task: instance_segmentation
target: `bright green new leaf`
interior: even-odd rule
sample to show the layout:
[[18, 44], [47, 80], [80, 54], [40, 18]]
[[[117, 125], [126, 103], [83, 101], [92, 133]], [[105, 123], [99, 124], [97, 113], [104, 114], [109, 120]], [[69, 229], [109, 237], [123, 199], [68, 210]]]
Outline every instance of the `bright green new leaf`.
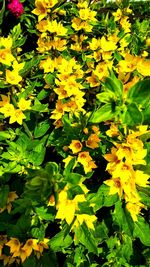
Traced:
[[70, 235], [69, 234], [65, 236], [65, 235], [64, 231], [62, 231], [60, 232], [53, 237], [51, 238], [50, 243], [50, 247], [53, 251], [58, 252], [58, 251], [62, 251], [62, 249], [69, 247], [72, 243], [73, 241]]
[[90, 120], [89, 121], [93, 123], [100, 123], [104, 121], [104, 122], [108, 120], [110, 120], [115, 117], [115, 113], [112, 109], [112, 105], [110, 104], [106, 104], [99, 109], [95, 111], [94, 112], [91, 116]]

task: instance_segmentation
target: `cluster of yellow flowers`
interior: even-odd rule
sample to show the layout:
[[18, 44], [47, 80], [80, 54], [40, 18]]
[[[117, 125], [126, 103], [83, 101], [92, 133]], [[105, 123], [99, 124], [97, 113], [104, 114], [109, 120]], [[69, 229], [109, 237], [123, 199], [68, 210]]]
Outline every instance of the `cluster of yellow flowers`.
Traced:
[[[73, 230], [79, 226], [84, 222], [89, 228], [94, 230], [94, 224], [93, 224], [97, 219], [98, 218], [94, 215], [90, 215], [85, 213], [80, 214], [78, 204], [81, 203], [86, 202], [86, 194], [88, 191], [88, 190], [85, 185], [80, 182], [80, 184], [79, 184], [82, 189], [84, 193], [85, 194], [80, 194], [75, 196], [73, 199], [69, 199], [67, 192], [68, 188], [68, 186], [67, 186], [62, 190], [59, 193], [58, 198], [58, 202], [56, 206], [57, 211], [58, 209], [55, 219], [67, 220], [66, 221], [70, 226], [72, 223], [72, 227], [71, 229]], [[47, 205], [54, 205], [54, 201], [49, 201], [49, 204]]]
[[[67, 112], [70, 114], [82, 111], [84, 112], [83, 108], [82, 108], [85, 102], [85, 100], [83, 97], [85, 93], [81, 91], [84, 87], [76, 80], [82, 78], [83, 74], [83, 72], [80, 65], [76, 62], [74, 58], [67, 60], [60, 56], [58, 57], [53, 60], [49, 57], [48, 57], [40, 62], [40, 68], [44, 69], [44, 73], [54, 72], [54, 68], [57, 72], [55, 83], [58, 87], [54, 89], [54, 92], [58, 95], [58, 99], [56, 102], [56, 109], [53, 110], [50, 118], [55, 120], [54, 126], [55, 124], [57, 129], [59, 127], [63, 124], [62, 123], [61, 119], [65, 112]], [[48, 85], [45, 86], [48, 87]]]
[[[6, 235], [1, 235], [0, 238], [0, 260], [3, 260], [4, 266], [8, 264], [9, 265], [10, 265], [15, 262], [18, 264], [20, 264], [20, 259], [22, 263], [27, 259], [25, 258], [29, 257], [33, 251], [38, 260], [42, 255], [44, 249], [48, 249], [49, 248], [48, 244], [49, 240], [50, 239], [44, 238], [43, 242], [36, 239], [29, 239], [24, 243], [26, 244], [20, 243], [20, 241], [16, 238], [10, 238], [10, 241]], [[2, 251], [4, 246], [9, 246], [11, 255], [4, 255]]]
[[[12, 48], [13, 43], [13, 39], [9, 36], [7, 38], [1, 37], [0, 38], [0, 63], [4, 64], [6, 69], [5, 73], [5, 77], [3, 78], [5, 82], [6, 83], [12, 85], [18, 85], [22, 80], [22, 78], [20, 74], [19, 73], [20, 70], [22, 70], [25, 64], [24, 62], [19, 64], [17, 58], [14, 57], [11, 50]], [[6, 68], [10, 67], [9, 68], [9, 69]], [[3, 74], [2, 72], [1, 74]]]
[[112, 146], [111, 153], [104, 156], [108, 162], [106, 170], [109, 172], [112, 177], [104, 182], [106, 185], [110, 186], [110, 190], [109, 195], [113, 194], [118, 193], [119, 197], [125, 199], [126, 207], [130, 213], [134, 221], [138, 221], [137, 216], [140, 212], [143, 207], [145, 206], [141, 203], [141, 199], [139, 195], [137, 190], [137, 186], [140, 186], [144, 187], [148, 186], [149, 175], [144, 173], [142, 170], [135, 169], [136, 165], [146, 165], [146, 161], [144, 159], [147, 154], [147, 151], [144, 147], [143, 143], [139, 137], [143, 134], [147, 132], [147, 126], [141, 126], [137, 132], [132, 131], [126, 138], [125, 142], [121, 143], [115, 143], [115, 147]]
[[[79, 140], [72, 140], [72, 141], [68, 147], [64, 147], [64, 150], [68, 150], [69, 147], [73, 154], [77, 155], [75, 166], [79, 163], [83, 166], [85, 174], [93, 170], [91, 169], [97, 168], [96, 164], [95, 163], [90, 155], [89, 151], [82, 151], [83, 147], [83, 144], [81, 144], [84, 142], [87, 149], [88, 148], [94, 149], [99, 147], [100, 137], [99, 139], [99, 134], [100, 132], [97, 126], [93, 125], [92, 128], [92, 134], [91, 132], [87, 139], [88, 140], [84, 141], [81, 143]], [[65, 167], [67, 166], [70, 161], [73, 157], [74, 156], [69, 155], [69, 156], [62, 161], [65, 162]], [[88, 135], [88, 129], [86, 128], [83, 130], [86, 135]]]
[[22, 98], [18, 101], [17, 106], [19, 108], [15, 108], [13, 104], [10, 103], [10, 96], [2, 95], [1, 96], [0, 107], [0, 111], [4, 116], [5, 118], [10, 117], [9, 123], [11, 124], [15, 122], [16, 122], [21, 125], [23, 121], [26, 117], [23, 111], [28, 110], [30, 109], [31, 101], [32, 100], [26, 100], [23, 98]]

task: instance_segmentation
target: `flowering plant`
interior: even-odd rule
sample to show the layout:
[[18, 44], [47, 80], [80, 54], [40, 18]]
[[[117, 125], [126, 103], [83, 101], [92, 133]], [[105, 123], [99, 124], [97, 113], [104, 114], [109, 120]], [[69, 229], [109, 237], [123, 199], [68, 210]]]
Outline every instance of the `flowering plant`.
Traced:
[[[149, 7], [147, 3], [135, 4], [126, 0], [118, 1], [113, 4], [105, 1], [65, 0], [9, 0], [2, 3], [0, 18], [1, 27], [0, 46], [0, 161], [0, 266], [47, 267], [51, 266], [80, 267], [113, 266], [117, 267], [146, 266], [150, 265], [149, 250], [150, 243], [149, 214], [150, 199], [149, 201], [150, 149], [149, 141], [150, 135], [149, 125], [150, 107], [149, 91], [150, 85], [150, 62], [149, 58], [150, 38], [149, 21], [147, 17]], [[139, 18], [138, 8], [143, 8]]]

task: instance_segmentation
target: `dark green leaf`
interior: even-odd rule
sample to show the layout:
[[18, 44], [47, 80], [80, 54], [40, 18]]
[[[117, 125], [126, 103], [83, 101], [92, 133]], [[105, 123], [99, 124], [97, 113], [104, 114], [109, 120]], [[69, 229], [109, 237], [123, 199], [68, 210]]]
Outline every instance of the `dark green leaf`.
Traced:
[[140, 216], [138, 216], [138, 220], [139, 221], [135, 222], [134, 226], [134, 230], [133, 233], [134, 237], [138, 237], [145, 246], [150, 246], [150, 228], [147, 222]]
[[84, 222], [82, 225], [75, 230], [75, 234], [77, 242], [81, 243], [82, 244], [87, 248], [89, 252], [95, 252], [93, 253], [98, 254], [97, 246], [97, 242], [92, 233], [90, 229], [89, 230], [85, 224]]
[[34, 133], [34, 137], [37, 138], [41, 137], [42, 136], [47, 132], [50, 127], [50, 125], [49, 121], [45, 120], [47, 121], [43, 121], [38, 124], [37, 125], [35, 128]]
[[143, 118], [142, 114], [139, 110], [136, 104], [134, 103], [132, 103], [128, 105], [127, 108], [127, 112], [126, 110], [125, 116], [124, 123], [127, 124], [127, 125], [133, 127], [131, 126], [140, 125], [142, 122]]
[[0, 191], [0, 208], [1, 208], [5, 207], [7, 202], [9, 191], [9, 186], [7, 185], [3, 185], [5, 186], [1, 186]]
[[149, 98], [150, 90], [150, 79], [144, 79], [146, 80], [140, 81], [133, 86], [133, 87], [129, 89], [128, 93], [128, 97], [131, 101], [143, 106], [145, 109], [146, 107], [146, 106], [150, 104], [150, 96]]

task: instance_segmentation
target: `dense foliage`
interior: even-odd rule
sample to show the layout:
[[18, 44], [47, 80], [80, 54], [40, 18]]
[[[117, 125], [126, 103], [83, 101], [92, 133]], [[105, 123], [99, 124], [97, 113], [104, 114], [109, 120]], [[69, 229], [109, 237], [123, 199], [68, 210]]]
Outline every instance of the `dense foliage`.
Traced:
[[29, 267], [95, 267], [112, 266], [117, 267], [150, 266], [150, 235], [149, 222], [150, 190], [149, 186], [150, 164], [150, 132], [149, 128], [150, 110], [150, 62], [149, 58], [150, 42], [150, 7], [148, 2], [140, 3], [130, 3], [126, 0], [109, 3], [105, 1], [27, 0], [2, 0], [0, 4], [0, 22], [1, 26], [0, 49], [0, 153], [0, 266], [7, 265]]

